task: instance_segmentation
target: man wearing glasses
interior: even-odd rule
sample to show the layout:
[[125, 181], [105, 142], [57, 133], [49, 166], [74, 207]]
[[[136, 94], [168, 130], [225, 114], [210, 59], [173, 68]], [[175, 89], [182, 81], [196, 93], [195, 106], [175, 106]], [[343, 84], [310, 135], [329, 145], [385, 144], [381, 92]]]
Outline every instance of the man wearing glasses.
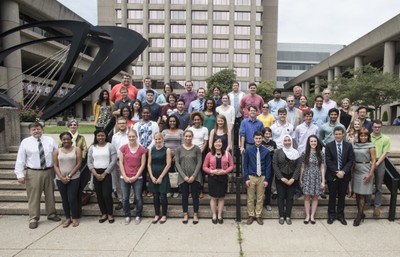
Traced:
[[294, 127], [294, 129], [303, 122], [303, 112], [299, 109], [295, 107], [295, 100], [294, 96], [290, 95], [286, 97], [287, 105], [287, 109], [288, 113], [287, 118], [288, 122], [292, 124]]
[[320, 130], [323, 124], [327, 122], [328, 122], [328, 112], [325, 108], [321, 107], [323, 106], [323, 97], [319, 95], [320, 96], [316, 96], [314, 100], [315, 106], [312, 110], [314, 115], [312, 120], [313, 124], [317, 125], [319, 130]]
[[323, 103], [322, 107], [328, 111], [333, 108], [337, 108], [337, 103], [333, 100], [330, 99], [331, 92], [329, 88], [327, 88], [323, 90]]

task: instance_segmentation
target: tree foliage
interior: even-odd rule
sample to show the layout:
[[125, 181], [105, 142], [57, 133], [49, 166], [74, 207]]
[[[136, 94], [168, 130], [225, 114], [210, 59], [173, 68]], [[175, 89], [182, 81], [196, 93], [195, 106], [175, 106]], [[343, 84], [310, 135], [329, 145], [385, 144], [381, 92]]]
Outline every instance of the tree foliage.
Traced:
[[273, 98], [273, 91], [275, 88], [275, 82], [271, 81], [263, 81], [257, 85], [257, 94], [261, 96], [264, 100], [264, 102], [267, 102]]
[[207, 78], [206, 81], [208, 86], [207, 95], [208, 97], [212, 96], [212, 89], [214, 86], [218, 86], [221, 92], [221, 95], [229, 93], [232, 89], [232, 85], [236, 78], [236, 75], [235, 70], [231, 69], [224, 69], [220, 71]]
[[334, 93], [334, 98], [337, 99], [349, 98], [352, 103], [356, 105], [373, 106], [375, 109], [375, 116], [378, 109], [380, 109], [383, 105], [392, 103], [400, 98], [400, 79], [392, 74], [390, 73], [382, 73], [381, 70], [370, 65], [366, 65], [358, 69], [350, 69], [344, 72], [340, 78], [333, 83]]

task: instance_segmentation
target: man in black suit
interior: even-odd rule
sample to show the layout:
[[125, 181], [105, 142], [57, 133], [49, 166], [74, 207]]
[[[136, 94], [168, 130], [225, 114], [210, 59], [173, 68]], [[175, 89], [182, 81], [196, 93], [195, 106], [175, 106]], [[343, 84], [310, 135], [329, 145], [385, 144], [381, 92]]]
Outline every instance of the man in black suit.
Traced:
[[[328, 219], [327, 223], [331, 225], [336, 217], [343, 225], [347, 225], [344, 215], [345, 199], [346, 192], [351, 176], [351, 170], [354, 160], [354, 155], [353, 148], [351, 144], [343, 140], [344, 134], [344, 130], [341, 126], [334, 127], [334, 141], [327, 144], [325, 148], [326, 172], [326, 179], [329, 190]], [[336, 206], [336, 196], [338, 196], [337, 209]]]

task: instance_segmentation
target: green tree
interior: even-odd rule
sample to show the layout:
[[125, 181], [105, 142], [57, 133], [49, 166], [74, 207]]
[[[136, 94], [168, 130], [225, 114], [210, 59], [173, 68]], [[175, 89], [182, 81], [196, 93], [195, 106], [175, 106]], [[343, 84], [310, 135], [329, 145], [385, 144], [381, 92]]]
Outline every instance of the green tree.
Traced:
[[400, 98], [400, 79], [392, 74], [390, 73], [382, 73], [381, 70], [370, 65], [366, 65], [357, 69], [350, 69], [344, 72], [340, 78], [333, 83], [334, 93], [334, 98], [337, 99], [349, 98], [352, 103], [356, 105], [373, 106], [375, 109], [375, 117], [377, 117], [377, 112], [383, 105], [392, 103]]
[[225, 94], [229, 93], [232, 89], [232, 85], [236, 78], [236, 75], [235, 70], [231, 69], [224, 69], [220, 71], [207, 78], [206, 81], [208, 86], [207, 97], [213, 96], [212, 95], [212, 89], [214, 86], [218, 86], [220, 88], [221, 94]]
[[266, 102], [270, 101], [273, 97], [273, 91], [275, 88], [275, 82], [271, 81], [263, 81], [257, 85], [257, 94], [261, 96], [264, 100], [264, 102]]

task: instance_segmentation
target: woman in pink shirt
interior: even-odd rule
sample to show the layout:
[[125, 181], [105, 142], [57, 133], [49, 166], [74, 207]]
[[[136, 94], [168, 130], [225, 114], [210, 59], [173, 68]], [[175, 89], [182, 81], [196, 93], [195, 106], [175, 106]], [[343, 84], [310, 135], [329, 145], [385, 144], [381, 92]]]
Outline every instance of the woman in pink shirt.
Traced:
[[210, 201], [210, 206], [212, 213], [212, 224], [218, 224], [216, 223], [223, 224], [222, 212], [224, 205], [224, 199], [227, 188], [228, 176], [226, 175], [233, 170], [233, 161], [232, 157], [228, 151], [222, 151], [222, 138], [216, 138], [211, 149], [211, 152], [208, 153], [204, 161], [203, 165], [203, 169], [208, 175], [209, 193], [211, 198]]
[[134, 129], [130, 129], [128, 135], [129, 143], [124, 145], [120, 147], [119, 163], [121, 174], [122, 179], [121, 184], [123, 199], [122, 199], [125, 218], [125, 224], [128, 225], [131, 219], [131, 214], [130, 210], [129, 201], [131, 187], [134, 191], [135, 198], [136, 204], [136, 216], [135, 223], [139, 224], [141, 220], [143, 205], [142, 190], [143, 180], [142, 173], [145, 167], [146, 163], [146, 154], [147, 150], [142, 146], [137, 143], [137, 133]]

